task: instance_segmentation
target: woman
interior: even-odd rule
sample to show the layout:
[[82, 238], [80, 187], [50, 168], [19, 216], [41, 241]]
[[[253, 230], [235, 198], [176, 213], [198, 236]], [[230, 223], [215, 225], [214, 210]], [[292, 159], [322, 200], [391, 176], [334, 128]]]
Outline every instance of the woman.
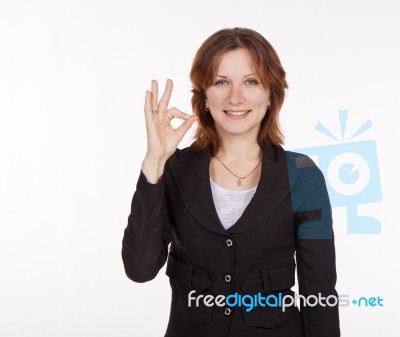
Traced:
[[[331, 209], [323, 175], [309, 157], [282, 149], [283, 137], [279, 129], [278, 115], [284, 100], [286, 85], [285, 72], [274, 49], [264, 37], [251, 29], [235, 28], [220, 30], [209, 37], [197, 52], [191, 69], [193, 117], [168, 105], [172, 90], [172, 81], [168, 80], [162, 98], [158, 101], [158, 84], [153, 80], [151, 92], [146, 91], [145, 112], [147, 135], [147, 151], [139, 177], [123, 239], [122, 256], [127, 277], [136, 282], [146, 282], [153, 279], [167, 260], [166, 273], [170, 278], [172, 297], [170, 318], [165, 337], [273, 336], [292, 337], [340, 337], [337, 299], [335, 257]], [[177, 149], [178, 144], [197, 119], [198, 125], [194, 142], [189, 148]], [[304, 299], [299, 306], [289, 305], [294, 294], [296, 264], [299, 290]], [[174, 118], [182, 119], [183, 123], [175, 130], [169, 122]]]

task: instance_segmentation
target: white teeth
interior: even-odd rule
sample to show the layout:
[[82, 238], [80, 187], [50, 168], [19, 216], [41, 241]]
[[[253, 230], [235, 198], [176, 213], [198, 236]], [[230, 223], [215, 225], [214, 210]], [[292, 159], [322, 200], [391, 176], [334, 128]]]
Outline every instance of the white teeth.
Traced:
[[226, 111], [228, 114], [238, 116], [243, 115], [248, 112], [247, 110], [245, 111]]

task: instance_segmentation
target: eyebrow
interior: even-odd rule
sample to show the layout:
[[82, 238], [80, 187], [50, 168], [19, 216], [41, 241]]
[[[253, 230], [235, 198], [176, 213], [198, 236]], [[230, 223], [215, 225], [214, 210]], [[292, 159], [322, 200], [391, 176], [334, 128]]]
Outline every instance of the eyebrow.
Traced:
[[[256, 75], [257, 77], [257, 74], [256, 73], [252, 73], [250, 74], [245, 75], [242, 77], [246, 78], [247, 77]], [[225, 76], [216, 74], [215, 76], [223, 78], [228, 78]]]

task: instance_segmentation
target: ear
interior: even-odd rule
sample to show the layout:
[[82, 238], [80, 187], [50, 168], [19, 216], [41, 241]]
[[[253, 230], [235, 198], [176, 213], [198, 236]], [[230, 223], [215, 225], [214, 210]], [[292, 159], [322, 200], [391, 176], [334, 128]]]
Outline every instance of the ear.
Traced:
[[207, 111], [209, 111], [208, 108], [209, 110], [208, 101], [206, 97], [205, 102], [205, 107]]

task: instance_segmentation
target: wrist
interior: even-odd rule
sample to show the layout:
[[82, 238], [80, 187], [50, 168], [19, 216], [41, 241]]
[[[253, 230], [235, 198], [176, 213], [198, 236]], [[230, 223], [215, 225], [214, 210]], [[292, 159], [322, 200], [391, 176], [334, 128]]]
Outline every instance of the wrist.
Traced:
[[141, 168], [144, 175], [145, 175], [148, 182], [154, 184], [158, 183], [164, 171], [164, 168], [166, 160], [162, 159], [153, 159], [146, 156], [142, 163], [142, 167]]

